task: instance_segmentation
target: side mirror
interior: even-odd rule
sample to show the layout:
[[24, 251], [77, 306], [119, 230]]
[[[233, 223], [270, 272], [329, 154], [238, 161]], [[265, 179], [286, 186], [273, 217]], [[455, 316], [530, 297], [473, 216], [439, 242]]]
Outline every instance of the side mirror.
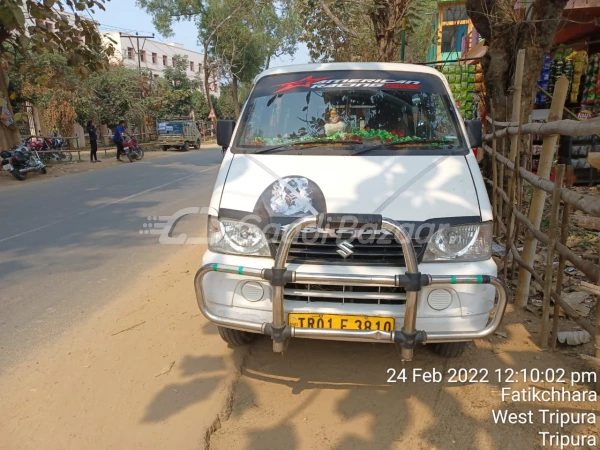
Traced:
[[477, 120], [466, 120], [464, 121], [467, 133], [471, 148], [475, 148], [482, 147], [483, 143], [482, 140], [483, 135], [482, 130], [482, 125], [481, 121]]
[[217, 136], [217, 143], [219, 146], [229, 148], [231, 140], [235, 126], [235, 121], [231, 120], [217, 120], [217, 128], [216, 132]]

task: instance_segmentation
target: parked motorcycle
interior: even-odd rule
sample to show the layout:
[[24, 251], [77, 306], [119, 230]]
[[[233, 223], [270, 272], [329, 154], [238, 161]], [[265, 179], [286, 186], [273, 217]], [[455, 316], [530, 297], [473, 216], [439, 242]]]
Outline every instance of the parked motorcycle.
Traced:
[[45, 166], [38, 155], [37, 151], [28, 149], [29, 148], [23, 144], [10, 151], [4, 151], [0, 153], [2, 160], [2, 168], [10, 173], [17, 180], [22, 181], [27, 178], [27, 173], [33, 171], [37, 171], [43, 174], [47, 172]]
[[27, 146], [30, 150], [34, 150], [40, 152], [38, 155], [43, 160], [55, 162], [68, 161], [72, 161], [72, 154], [69, 152], [63, 152], [65, 145], [65, 141], [61, 139], [60, 140], [47, 138], [40, 140], [34, 140], [30, 137], [23, 140], [23, 144]]
[[144, 150], [140, 147], [135, 138], [123, 133], [123, 148], [125, 156], [128, 158], [130, 162], [143, 159], [144, 155]]

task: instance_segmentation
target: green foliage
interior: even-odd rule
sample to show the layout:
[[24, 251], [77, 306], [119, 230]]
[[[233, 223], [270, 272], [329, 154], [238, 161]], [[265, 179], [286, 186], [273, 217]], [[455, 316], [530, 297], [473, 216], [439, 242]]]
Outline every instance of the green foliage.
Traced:
[[359, 37], [353, 37], [339, 28], [323, 8], [319, 0], [297, 0], [294, 4], [301, 22], [303, 31], [300, 38], [306, 45], [313, 60], [318, 61], [371, 61], [376, 60], [376, 42], [371, 22], [363, 5], [341, 0], [325, 0], [326, 4], [346, 27], [355, 32]]
[[[153, 22], [161, 34], [168, 37], [173, 31], [173, 23], [182, 20], [193, 20], [198, 29], [198, 38], [203, 44], [210, 64], [205, 64], [205, 76], [211, 68], [231, 83], [249, 83], [268, 63], [272, 57], [294, 52], [299, 31], [299, 22], [295, 14], [296, 10], [290, 7], [291, 0], [284, 0], [277, 2], [265, 0], [201, 0], [192, 2], [188, 0], [137, 0], [137, 4], [153, 17]], [[223, 108], [229, 113], [226, 107], [228, 101], [222, 97]], [[238, 101], [232, 100], [228, 106], [235, 106]]]
[[[80, 14], [90, 8], [97, 7], [104, 10], [104, 0], [70, 0], [65, 3], [71, 8], [67, 11], [63, 2], [52, 0], [37, 1], [33, 0], [2, 0], [0, 7], [0, 60], [9, 63], [14, 63], [16, 54], [30, 52], [34, 54], [55, 53], [63, 55], [70, 66], [81, 76], [86, 76], [92, 71], [100, 69], [107, 61], [106, 57], [114, 52], [112, 48], [103, 48], [102, 39], [94, 23]], [[43, 25], [47, 22], [51, 22], [55, 25], [52, 30]], [[72, 20], [67, 16], [64, 12], [70, 12]], [[33, 19], [28, 22], [27, 17]]]
[[424, 61], [430, 40], [428, 28], [431, 16], [427, 14], [436, 10], [438, 3], [434, 0], [324, 0], [325, 4], [346, 29], [341, 29], [323, 7], [320, 0], [296, 0], [295, 5], [297, 16], [301, 18], [303, 32], [299, 39], [306, 43], [312, 59], [316, 61], [399, 61], [401, 40], [401, 18], [405, 18], [407, 22], [406, 37], [407, 49], [413, 49], [407, 54], [412, 61]]
[[[83, 78], [107, 65], [109, 56], [114, 53], [113, 45], [105, 46], [94, 22], [81, 14], [85, 11], [86, 15], [94, 12], [95, 7], [103, 9], [104, 0], [0, 0], [0, 77], [5, 77], [6, 67], [16, 69], [25, 74], [27, 60], [22, 56], [29, 53], [34, 57], [47, 54], [61, 55], [65, 59], [65, 64], [71, 67], [74, 73]], [[44, 86], [49, 83], [50, 77], [46, 74], [40, 74], [33, 84], [29, 83], [30, 90], [29, 94], [44, 98], [48, 105], [43, 118], [50, 122], [66, 124], [76, 116], [75, 109], [79, 96], [72, 90], [66, 89], [65, 94], [73, 94], [74, 98], [59, 95], [62, 89], [57, 89], [54, 96], [50, 91], [44, 92]], [[9, 147], [18, 143], [20, 137], [16, 124], [9, 127], [0, 126], [0, 146]], [[4, 83], [0, 83], [0, 106], [6, 106], [12, 111], [11, 99]], [[52, 30], [45, 25], [52, 22]], [[73, 15], [62, 14], [68, 11]]]
[[202, 107], [202, 102], [204, 98], [199, 91], [201, 84], [200, 78], [189, 79], [186, 74], [186, 70], [189, 65], [187, 56], [178, 55], [174, 55], [173, 58], [174, 63], [172, 67], [165, 68], [163, 74], [165, 78], [159, 79], [159, 85], [161, 98], [159, 109], [159, 116], [163, 117], [180, 116], [189, 116], [192, 111], [197, 107]]
[[406, 39], [407, 43], [406, 58], [406, 62], [426, 62], [428, 49], [437, 41], [437, 37], [436, 30], [432, 28], [432, 22], [433, 14], [437, 14], [437, 0], [414, 0], [411, 4], [407, 12], [407, 26]]
[[138, 71], [119, 66], [112, 66], [107, 70], [94, 73], [84, 82], [89, 94], [89, 101], [78, 113], [82, 125], [88, 120], [94, 119], [98, 122], [113, 127], [121, 120], [126, 120], [131, 123], [139, 123], [153, 101], [151, 81], [148, 73]]

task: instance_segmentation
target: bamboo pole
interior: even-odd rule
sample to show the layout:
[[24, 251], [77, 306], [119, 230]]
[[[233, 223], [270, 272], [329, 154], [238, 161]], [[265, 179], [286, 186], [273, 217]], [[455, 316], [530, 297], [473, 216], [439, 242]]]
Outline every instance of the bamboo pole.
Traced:
[[[600, 198], [580, 193], [566, 188], [561, 188], [561, 200], [576, 209], [596, 217], [600, 217]], [[519, 168], [520, 176], [526, 181], [535, 187], [551, 194], [553, 190], [553, 183], [534, 174], [523, 168]], [[512, 170], [515, 166], [508, 159], [498, 153], [496, 157], [501, 164], [500, 169], [505, 165]], [[489, 146], [484, 145], [484, 150], [492, 155], [492, 150]]]
[[548, 348], [550, 303], [554, 268], [553, 264], [556, 240], [556, 232], [558, 220], [558, 214], [560, 203], [560, 190], [564, 176], [565, 170], [565, 165], [561, 164], [556, 167], [555, 176], [555, 188], [552, 197], [552, 202], [550, 219], [549, 240], [546, 262], [544, 285], [544, 292], [542, 318], [541, 333], [541, 348]]
[[[556, 252], [560, 255], [564, 255], [566, 259], [573, 263], [574, 266], [594, 282], [600, 281], [600, 267], [594, 264], [585, 261], [564, 245], [557, 243], [556, 246]], [[520, 221], [534, 237], [536, 239], [544, 245], [548, 245], [550, 239], [540, 231], [534, 227], [532, 223], [519, 211], [513, 210], [516, 219]], [[498, 189], [498, 192], [503, 200], [508, 203], [508, 197], [504, 191]], [[502, 224], [504, 231], [507, 228]], [[489, 184], [490, 180], [485, 180]]]
[[[505, 253], [503, 267], [503, 275], [505, 280], [507, 279], [508, 269], [508, 259], [510, 252], [510, 246], [516, 237], [514, 236], [515, 230], [515, 216], [512, 212], [515, 206], [517, 194], [516, 194], [518, 183], [518, 171], [516, 168], [521, 164], [517, 165], [517, 161], [520, 161], [520, 154], [521, 134], [519, 134], [513, 143], [511, 140], [511, 153], [514, 154], [513, 164], [514, 168], [511, 175], [509, 186], [510, 204], [507, 208], [506, 217], [508, 225], [508, 231], [506, 239]], [[516, 146], [513, 152], [513, 144]], [[520, 124], [519, 129], [523, 126]], [[520, 110], [520, 102], [518, 106]], [[519, 118], [521, 115], [519, 112]]]
[[[523, 128], [523, 134], [528, 135], [532, 134], [546, 136], [558, 134], [570, 136], [587, 136], [600, 133], [600, 117], [582, 121], [578, 121], [566, 119], [556, 121], [553, 123], [528, 123]], [[495, 137], [502, 138], [509, 136], [518, 134], [518, 126], [512, 126], [498, 131]], [[491, 141], [492, 136], [487, 134], [482, 137], [485, 142]], [[558, 98], [555, 95], [555, 100]]]
[[[558, 135], [544, 137], [537, 173], [541, 178], [549, 178], [551, 167], [553, 162]], [[569, 85], [568, 79], [564, 75], [556, 82], [555, 95], [549, 112], [548, 122], [556, 121], [561, 119]], [[545, 191], [536, 188], [532, 197], [529, 216], [530, 221], [534, 224], [535, 228], [539, 229], [541, 222], [546, 195]], [[520, 270], [515, 298], [515, 304], [523, 309], [527, 303], [531, 276], [529, 272], [525, 270]], [[534, 259], [537, 243], [536, 239], [527, 234], [526, 238], [522, 258], [527, 265], [532, 265]]]
[[[512, 110], [512, 114], [511, 121], [519, 124], [519, 134], [510, 136], [510, 147], [509, 160], [515, 162], [516, 167], [517, 156], [519, 153], [519, 143], [522, 129], [521, 122], [522, 108], [521, 104], [523, 75], [525, 60], [525, 49], [519, 49], [517, 56], [516, 67], [514, 81], [514, 86]], [[510, 199], [512, 202], [512, 194], [515, 182], [512, 176], [509, 180], [509, 184], [508, 191], [511, 196]], [[512, 230], [509, 226], [509, 231]]]
[[[518, 193], [517, 202], [517, 210], [522, 211], [523, 185], [522, 179], [520, 175], [520, 171], [516, 171], [518, 175], [517, 176], [517, 195]], [[521, 222], [517, 220], [516, 223], [515, 235], [513, 241], [514, 243], [518, 243], [519, 237], [521, 233]], [[513, 280], [515, 276], [516, 266], [517, 266], [516, 262], [513, 257], [511, 268], [511, 280]], [[526, 158], [525, 154], [521, 159], [521, 168], [526, 162], [527, 156]]]
[[[570, 110], [566, 107], [565, 106], [564, 111], [568, 116], [570, 116], [577, 121], [581, 121], [583, 119], [581, 119]], [[551, 99], [553, 99], [553, 95], [538, 85], [537, 87], [539, 91], [540, 91], [546, 95]], [[596, 136], [600, 137], [600, 135], [596, 134]]]
[[[498, 185], [498, 162], [496, 157], [497, 153], [497, 140], [493, 138], [492, 143], [492, 172], [493, 186], [492, 197], [493, 217], [494, 221], [493, 226], [494, 232], [494, 236], [497, 236], [499, 234], [498, 227], [499, 220], [498, 213], [498, 200], [496, 190], [495, 190]], [[492, 129], [494, 136], [496, 129], [494, 115], [494, 105], [493, 100], [490, 100], [490, 109], [492, 116]]]
[[[570, 205], [564, 202], [562, 212], [562, 219], [561, 226], [560, 243], [566, 246], [569, 227]], [[551, 347], [555, 349], [557, 345], [558, 331], [560, 310], [560, 306], [558, 302], [554, 303], [553, 319]], [[566, 259], [564, 255], [560, 253], [557, 276], [556, 287], [556, 291], [558, 295], [562, 295], [562, 288]], [[567, 168], [567, 174], [566, 178], [567, 188], [571, 188], [574, 170], [573, 166], [569, 165]]]
[[[569, 317], [585, 330], [592, 335], [594, 334], [594, 327], [588, 321], [583, 318], [565, 301], [553, 290], [551, 292], [551, 297], [554, 301], [559, 303], [561, 307]], [[514, 244], [511, 247], [511, 251], [513, 252], [513, 256], [516, 260], [518, 265], [531, 273], [533, 278], [542, 288], [544, 284], [542, 277], [533, 270], [530, 266], [526, 265], [520, 256]]]

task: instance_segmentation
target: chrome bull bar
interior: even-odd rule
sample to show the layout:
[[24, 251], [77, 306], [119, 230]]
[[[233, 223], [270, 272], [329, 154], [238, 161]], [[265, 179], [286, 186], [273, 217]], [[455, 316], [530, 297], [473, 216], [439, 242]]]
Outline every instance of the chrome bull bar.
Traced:
[[[199, 269], [195, 277], [195, 287], [198, 304], [201, 311], [208, 320], [220, 326], [246, 331], [267, 334], [273, 339], [273, 352], [283, 352], [289, 338], [298, 337], [319, 339], [368, 340], [398, 343], [402, 348], [401, 355], [403, 360], [411, 360], [416, 344], [441, 342], [464, 341], [486, 337], [495, 331], [501, 323], [507, 302], [505, 287], [498, 278], [486, 275], [462, 276], [441, 276], [422, 274], [418, 271], [418, 264], [411, 238], [405, 229], [395, 222], [377, 215], [322, 214], [300, 218], [292, 223], [283, 235], [275, 259], [273, 269], [261, 269], [219, 264], [206, 264]], [[321, 283], [355, 284], [377, 286], [404, 287], [406, 291], [406, 306], [403, 326], [400, 331], [320, 329], [294, 327], [286, 324], [283, 291], [286, 283]], [[316, 225], [320, 228], [347, 229], [343, 224], [349, 217], [354, 218], [354, 228], [366, 226], [374, 230], [382, 229], [391, 232], [398, 240], [402, 247], [406, 265], [406, 273], [399, 275], [364, 275], [311, 273], [291, 271], [285, 267], [290, 247], [296, 234], [305, 228]], [[482, 330], [463, 332], [427, 332], [416, 329], [417, 307], [420, 292], [423, 286], [438, 285], [445, 284], [489, 284], [495, 287], [497, 296], [494, 314]], [[202, 286], [204, 276], [210, 272], [222, 272], [257, 278], [268, 281], [272, 288], [273, 318], [271, 323], [258, 323], [217, 316], [208, 309], [204, 297]]]

